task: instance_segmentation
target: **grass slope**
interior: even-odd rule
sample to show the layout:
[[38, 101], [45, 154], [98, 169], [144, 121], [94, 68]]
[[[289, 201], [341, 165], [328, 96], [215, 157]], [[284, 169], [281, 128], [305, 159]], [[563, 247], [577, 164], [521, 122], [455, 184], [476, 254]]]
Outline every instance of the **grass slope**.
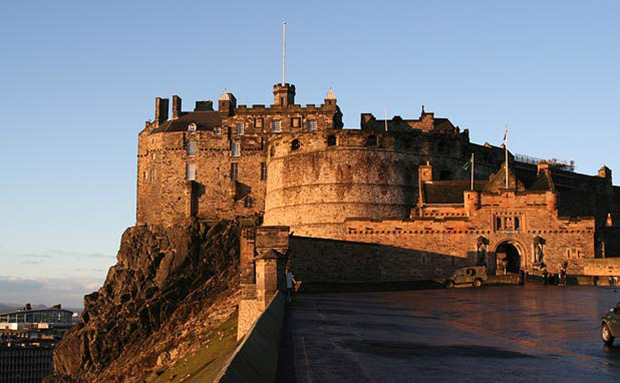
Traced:
[[237, 330], [237, 316], [236, 313], [224, 323], [209, 334], [209, 344], [196, 352], [181, 359], [176, 363], [162, 372], [163, 373], [149, 383], [198, 383], [213, 382], [220, 370], [238, 345], [236, 338]]

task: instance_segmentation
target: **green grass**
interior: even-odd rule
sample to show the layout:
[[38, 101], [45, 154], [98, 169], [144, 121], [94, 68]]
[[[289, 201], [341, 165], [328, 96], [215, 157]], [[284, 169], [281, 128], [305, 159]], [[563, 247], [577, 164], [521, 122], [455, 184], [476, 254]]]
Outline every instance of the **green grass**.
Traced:
[[[236, 339], [237, 329], [237, 315], [235, 314], [224, 323], [210, 333], [208, 337], [209, 340], [208, 347], [203, 347], [194, 353], [182, 358], [172, 366], [165, 369], [158, 377], [151, 381], [151, 383], [198, 383], [213, 382], [218, 373], [235, 349], [238, 344]], [[223, 336], [217, 334], [223, 331]]]

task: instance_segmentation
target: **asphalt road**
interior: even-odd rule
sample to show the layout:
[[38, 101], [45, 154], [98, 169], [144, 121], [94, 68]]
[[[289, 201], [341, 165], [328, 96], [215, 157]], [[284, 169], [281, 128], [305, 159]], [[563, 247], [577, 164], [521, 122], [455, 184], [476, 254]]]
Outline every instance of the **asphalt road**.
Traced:
[[510, 286], [400, 292], [299, 295], [287, 311], [278, 365], [278, 381], [303, 383], [336, 382], [553, 382], [620, 382], [620, 338], [616, 347], [605, 347], [600, 336], [600, 316], [620, 299], [620, 292], [614, 293], [613, 288], [568, 286], [562, 287], [530, 284], [524, 287]]

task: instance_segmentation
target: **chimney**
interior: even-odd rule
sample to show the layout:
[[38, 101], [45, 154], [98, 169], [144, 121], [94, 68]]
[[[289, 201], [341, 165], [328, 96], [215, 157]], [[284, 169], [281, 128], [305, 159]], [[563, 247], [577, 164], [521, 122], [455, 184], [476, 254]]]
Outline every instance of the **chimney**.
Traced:
[[233, 115], [236, 107], [236, 99], [232, 93], [224, 92], [219, 98], [219, 109], [218, 107], [219, 112], [223, 114], [228, 117]]
[[543, 160], [539, 162], [537, 168], [537, 173], [539, 177], [543, 172], [547, 172], [549, 169], [549, 164], [548, 162]]
[[172, 100], [172, 118], [175, 119], [179, 118], [181, 116], [182, 104], [182, 100], [179, 96], [175, 95], [173, 95]]
[[30, 311], [31, 309], [31, 305], [30, 303], [26, 303], [24, 307], [24, 311]]
[[603, 166], [598, 172], [598, 177], [601, 178], [605, 179], [607, 182], [607, 183], [612, 184], [612, 171], [607, 166]]
[[155, 123], [158, 125], [168, 120], [169, 104], [169, 100], [165, 98], [156, 97]]
[[205, 100], [201, 101], [196, 101], [195, 103], [195, 107], [194, 111], [213, 111], [213, 102], [210, 100]]

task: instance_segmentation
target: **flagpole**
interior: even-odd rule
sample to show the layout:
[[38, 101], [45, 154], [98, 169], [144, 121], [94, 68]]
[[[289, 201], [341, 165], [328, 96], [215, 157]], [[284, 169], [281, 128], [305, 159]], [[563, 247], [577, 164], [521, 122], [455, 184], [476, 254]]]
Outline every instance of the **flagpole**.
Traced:
[[504, 146], [505, 148], [505, 186], [507, 190], [509, 187], [509, 180], [508, 161], [508, 152], [507, 148], [508, 142], [508, 125], [506, 125], [505, 140]]
[[282, 49], [283, 49], [282, 69], [282, 84], [284, 87], [285, 83], [285, 72], [286, 66], [285, 68], [286, 56], [286, 52], [285, 54], [286, 46], [286, 41], [285, 43], [286, 35], [286, 23], [287, 22], [283, 21], [283, 45]]
[[385, 110], [385, 124], [384, 129], [385, 127], [385, 132], [389, 131], [388, 130], [388, 108], [386, 105]]
[[475, 153], [472, 153], [471, 162], [471, 189], [473, 192], [474, 188], [474, 169]]

